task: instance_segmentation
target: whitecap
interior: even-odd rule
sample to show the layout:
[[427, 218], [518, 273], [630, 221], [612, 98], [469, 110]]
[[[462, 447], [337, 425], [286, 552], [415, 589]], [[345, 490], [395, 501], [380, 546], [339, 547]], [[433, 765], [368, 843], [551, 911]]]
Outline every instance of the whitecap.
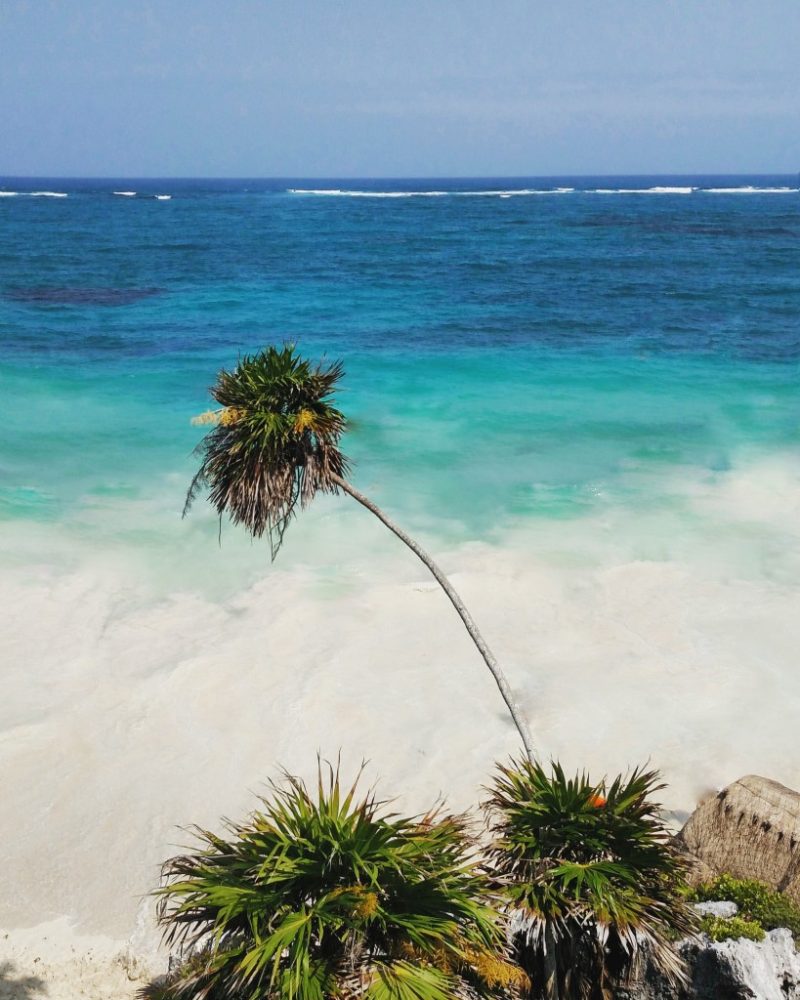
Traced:
[[0, 197], [13, 197], [18, 196], [19, 192], [13, 191], [0, 191]]
[[41, 197], [64, 198], [68, 197], [67, 193], [62, 192], [46, 191], [34, 191], [29, 193], [31, 197]]
[[504, 198], [511, 197], [545, 195], [556, 195], [574, 193], [575, 188], [561, 187], [560, 188], [542, 189], [509, 189], [466, 191], [452, 192], [454, 195], [470, 197], [500, 197]]
[[168, 194], [157, 194], [154, 196], [156, 200], [171, 200], [172, 196]]
[[780, 187], [765, 187], [744, 186], [740, 187], [730, 187], [708, 188], [701, 189], [703, 193], [720, 194], [775, 194], [798, 193], [800, 189], [786, 186]]
[[397, 198], [420, 197], [436, 197], [445, 196], [451, 193], [446, 191], [376, 191], [329, 189], [288, 189], [288, 193], [298, 195], [327, 196], [374, 198]]
[[114, 191], [113, 194], [118, 196], [129, 197], [133, 197], [138, 193], [135, 191]]
[[691, 194], [698, 189], [688, 186], [654, 186], [649, 188], [630, 189], [626, 188], [618, 188], [614, 189], [604, 188], [593, 189], [586, 193], [605, 194], [677, 194], [684, 195]]
[[565, 194], [574, 192], [574, 188], [563, 187], [550, 189], [510, 189], [459, 191], [429, 190], [423, 191], [376, 191], [341, 189], [288, 189], [287, 193], [294, 195], [340, 197], [365, 198], [409, 198], [432, 197], [501, 197], [505, 198], [516, 196]]

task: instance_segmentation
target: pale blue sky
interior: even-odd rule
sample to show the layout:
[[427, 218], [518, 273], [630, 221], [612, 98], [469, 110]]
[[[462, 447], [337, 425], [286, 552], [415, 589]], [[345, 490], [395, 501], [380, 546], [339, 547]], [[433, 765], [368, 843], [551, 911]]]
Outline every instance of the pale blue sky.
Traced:
[[0, 0], [0, 174], [113, 176], [359, 176], [534, 175], [567, 173], [792, 172], [800, 171], [800, 0], [482, 0], [23, 0]]

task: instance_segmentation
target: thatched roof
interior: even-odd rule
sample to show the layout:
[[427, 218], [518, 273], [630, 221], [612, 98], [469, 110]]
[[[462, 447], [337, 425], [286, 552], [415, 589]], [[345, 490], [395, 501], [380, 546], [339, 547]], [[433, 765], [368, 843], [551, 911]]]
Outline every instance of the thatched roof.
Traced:
[[700, 805], [690, 817], [678, 838], [690, 855], [717, 872], [728, 872], [736, 877], [758, 879], [781, 891], [800, 903], [800, 794], [770, 779], [752, 775], [740, 779]]

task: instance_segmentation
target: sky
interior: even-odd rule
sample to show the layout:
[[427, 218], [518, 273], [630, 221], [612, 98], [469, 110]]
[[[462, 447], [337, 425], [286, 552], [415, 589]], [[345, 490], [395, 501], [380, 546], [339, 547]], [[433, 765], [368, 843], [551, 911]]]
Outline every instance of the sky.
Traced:
[[800, 0], [454, 0], [0, 0], [0, 174], [45, 176], [330, 177], [516, 176], [659, 173], [796, 173], [800, 166]]

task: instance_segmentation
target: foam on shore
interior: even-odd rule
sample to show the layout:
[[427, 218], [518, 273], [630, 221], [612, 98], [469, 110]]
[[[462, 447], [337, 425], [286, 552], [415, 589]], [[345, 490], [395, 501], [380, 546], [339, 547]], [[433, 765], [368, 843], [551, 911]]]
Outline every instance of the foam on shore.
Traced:
[[[1, 869], [0, 928], [66, 917], [75, 931], [153, 946], [155, 935], [146, 894], [156, 883], [160, 863], [188, 838], [179, 825], [216, 826], [220, 815], [241, 816], [280, 764], [309, 777], [317, 750], [334, 757], [341, 747], [348, 772], [368, 757], [368, 775], [405, 810], [423, 810], [442, 792], [456, 809], [476, 804], [494, 763], [519, 745], [496, 689], [448, 602], [412, 556], [357, 506], [342, 498], [321, 504], [292, 528], [280, 561], [270, 568], [265, 550], [229, 533], [221, 550], [214, 544], [214, 519], [202, 514], [188, 526], [181, 582], [145, 570], [155, 553], [71, 549], [43, 524], [39, 539], [3, 537], [3, 547], [20, 555], [0, 575], [0, 603], [6, 614], [0, 658], [6, 666], [0, 720]], [[688, 516], [655, 511], [633, 520], [621, 509], [567, 521], [523, 521], [495, 541], [444, 546], [422, 533], [472, 610], [525, 706], [540, 753], [599, 775], [648, 761], [666, 774], [665, 805], [679, 813], [691, 810], [699, 795], [751, 771], [799, 786], [795, 749], [800, 682], [797, 672], [800, 475], [787, 456], [748, 467], [681, 478]], [[213, 577], [226, 562], [238, 565], [243, 583], [221, 599]]]

